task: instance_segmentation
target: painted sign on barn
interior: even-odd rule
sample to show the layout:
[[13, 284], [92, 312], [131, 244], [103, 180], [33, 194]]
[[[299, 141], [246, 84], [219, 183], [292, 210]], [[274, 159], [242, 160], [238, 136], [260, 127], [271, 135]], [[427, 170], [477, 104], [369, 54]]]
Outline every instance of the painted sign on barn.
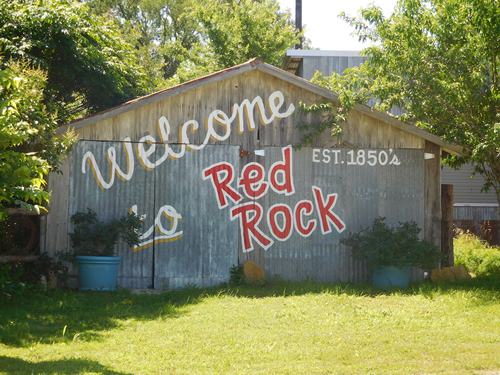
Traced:
[[[272, 126], [273, 121], [289, 117], [296, 111], [293, 102], [286, 107], [282, 91], [274, 91], [264, 100], [259, 96], [235, 103], [229, 113], [216, 109], [210, 112], [203, 127], [193, 118], [173, 127], [164, 115], [157, 120], [157, 135], [146, 134], [135, 143], [128, 137], [114, 142], [80, 141], [74, 151], [70, 209], [71, 213], [92, 208], [104, 219], [120, 216], [131, 210], [144, 217], [144, 227], [140, 243], [131, 249], [120, 248], [123, 257], [121, 285], [145, 288], [153, 279], [155, 287], [175, 287], [189, 284], [210, 285], [225, 281], [231, 266], [249, 257], [258, 256], [268, 273], [293, 278], [298, 272], [304, 277], [331, 280], [333, 272], [339, 280], [345, 279], [343, 268], [346, 262], [352, 262], [339, 241], [344, 232], [359, 230], [377, 216], [390, 216], [391, 221], [403, 220], [409, 216], [422, 218], [423, 178], [423, 151], [419, 150], [324, 148], [265, 147], [247, 155], [237, 146], [222, 144], [233, 135], [244, 136], [244, 132], [253, 132], [260, 126]], [[359, 264], [359, 272], [351, 274], [350, 279], [364, 279], [364, 268]], [[196, 132], [203, 140], [200, 144], [191, 143], [190, 138]], [[178, 131], [179, 143], [170, 141], [174, 129]]]

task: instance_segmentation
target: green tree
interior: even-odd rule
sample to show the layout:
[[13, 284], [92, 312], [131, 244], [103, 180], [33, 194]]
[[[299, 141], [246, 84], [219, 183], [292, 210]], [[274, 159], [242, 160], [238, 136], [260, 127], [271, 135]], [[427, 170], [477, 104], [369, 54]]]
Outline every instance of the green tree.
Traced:
[[362, 10], [359, 18], [342, 17], [354, 26], [360, 39], [371, 41], [374, 45], [362, 51], [368, 59], [361, 66], [348, 70], [344, 76], [334, 75], [327, 79], [319, 78], [319, 82], [340, 93], [341, 104], [336, 111], [351, 107], [354, 102], [367, 103], [370, 98], [376, 98], [374, 107], [385, 112], [396, 106], [405, 110], [399, 117], [443, 138], [447, 141], [464, 146], [464, 157], [448, 159], [451, 164], [457, 166], [464, 162], [472, 162], [476, 171], [484, 176], [486, 181], [485, 189], [494, 188], [500, 204], [500, 162], [499, 85], [498, 77], [499, 61], [500, 9], [496, 0], [399, 0], [392, 15], [386, 19], [378, 7], [370, 7]]
[[290, 20], [290, 15], [280, 11], [276, 0], [209, 0], [202, 2], [195, 0], [90, 0], [91, 8], [98, 14], [110, 14], [121, 24], [124, 35], [134, 44], [141, 55], [151, 83], [159, 87], [169, 86], [192, 78], [241, 63], [255, 56], [273, 64], [280, 64], [285, 54], [286, 49], [291, 48], [298, 40], [298, 35]]
[[253, 57], [257, 57], [273, 65], [281, 65], [286, 54], [286, 50], [293, 47], [298, 41], [298, 36], [287, 13], [281, 13], [278, 2], [273, 0], [227, 0], [225, 1], [209, 1], [199, 6], [198, 14], [207, 36], [218, 67], [228, 67], [245, 61]]
[[123, 38], [133, 45], [141, 59], [142, 64], [147, 73], [148, 87], [151, 90], [163, 87], [167, 85], [166, 81], [174, 76], [182, 62], [187, 63], [196, 58], [196, 52], [202, 49], [198, 32], [199, 25], [194, 16], [197, 4], [197, 0], [88, 0], [89, 5], [93, 12], [100, 16], [111, 17], [118, 21], [121, 28]]
[[45, 178], [49, 171], [57, 169], [60, 157], [67, 151], [73, 141], [71, 133], [55, 137], [54, 132], [57, 126], [54, 116], [49, 113], [43, 102], [43, 92], [46, 82], [45, 74], [39, 70], [33, 70], [17, 64], [0, 71], [0, 220], [6, 217], [6, 207], [20, 206], [24, 208], [39, 210], [47, 203], [50, 195], [45, 189]]
[[57, 112], [58, 121], [62, 122], [116, 105], [145, 92], [145, 78], [135, 49], [123, 40], [117, 23], [91, 13], [88, 5], [64, 0], [0, 0], [0, 67], [3, 68], [12, 61], [22, 61], [34, 68], [39, 68], [46, 72], [47, 80], [43, 100], [51, 112]]

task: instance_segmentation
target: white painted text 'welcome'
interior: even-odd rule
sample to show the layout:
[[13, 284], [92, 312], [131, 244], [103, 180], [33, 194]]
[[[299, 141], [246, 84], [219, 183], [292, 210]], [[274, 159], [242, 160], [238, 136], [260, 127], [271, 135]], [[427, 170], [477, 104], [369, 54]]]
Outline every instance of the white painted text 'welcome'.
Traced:
[[[245, 131], [245, 122], [249, 131], [255, 130], [257, 125], [254, 116], [254, 109], [257, 108], [260, 122], [264, 125], [268, 125], [276, 119], [282, 119], [291, 116], [296, 108], [292, 103], [283, 112], [284, 98], [282, 91], [275, 91], [268, 98], [266, 106], [260, 96], [256, 96], [252, 101], [245, 99], [239, 104], [234, 103], [230, 117], [224, 111], [216, 109], [208, 115], [206, 123], [207, 128], [205, 138], [201, 144], [192, 144], [188, 135], [199, 130], [200, 126], [198, 120], [189, 120], [183, 123], [180, 128], [179, 145], [176, 145], [177, 151], [168, 144], [171, 136], [171, 128], [166, 116], [159, 117], [158, 128], [159, 141], [149, 134], [142, 137], [137, 145], [136, 152], [137, 159], [142, 167], [147, 170], [152, 170], [162, 164], [168, 159], [178, 159], [184, 156], [187, 151], [200, 151], [211, 141], [218, 142], [226, 141], [231, 135], [233, 124], [237, 119], [239, 135]], [[93, 153], [88, 150], [83, 156], [81, 166], [82, 174], [86, 173], [86, 165], [89, 165], [98, 186], [105, 191], [113, 186], [116, 177], [124, 181], [129, 181], [133, 177], [135, 166], [135, 161], [132, 143], [130, 137], [124, 137], [123, 146], [126, 159], [126, 168], [122, 168], [118, 163], [116, 147], [111, 146], [107, 149], [106, 156], [108, 167], [108, 179], [104, 177]], [[155, 160], [150, 160], [156, 151], [157, 143], [161, 143], [160, 147], [164, 150], [162, 155]]]

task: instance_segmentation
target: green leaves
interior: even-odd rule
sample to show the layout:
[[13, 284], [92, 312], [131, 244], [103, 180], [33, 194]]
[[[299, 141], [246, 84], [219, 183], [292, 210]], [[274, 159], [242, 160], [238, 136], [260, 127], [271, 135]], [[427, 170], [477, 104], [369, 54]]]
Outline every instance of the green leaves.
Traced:
[[255, 56], [275, 65], [280, 65], [287, 50], [298, 42], [298, 36], [292, 24], [288, 15], [280, 12], [278, 2], [270, 0], [259, 1], [243, 0], [239, 1], [229, 0], [225, 1], [210, 1], [199, 7], [197, 13], [208, 37], [209, 43], [219, 67], [228, 67], [245, 61]]
[[29, 69], [24, 65], [12, 64], [9, 68], [0, 70], [0, 213], [0, 220], [5, 216], [5, 208], [15, 206], [37, 211], [43, 210], [43, 205], [47, 203], [50, 196], [49, 192], [45, 190], [46, 184], [45, 178], [50, 170], [56, 170], [61, 155], [69, 149], [73, 139], [67, 135], [56, 137], [52, 134], [57, 126], [53, 116], [48, 113], [43, 101], [43, 89], [45, 82], [45, 77], [40, 71]]
[[430, 243], [420, 240], [419, 237], [420, 230], [415, 223], [404, 222], [392, 228], [385, 223], [384, 218], [378, 218], [374, 220], [372, 227], [351, 235], [347, 238], [340, 241], [345, 245], [351, 248], [355, 257], [365, 262], [373, 269], [382, 266], [413, 266], [428, 269], [434, 267], [439, 259], [440, 253], [439, 249]]
[[114, 247], [120, 238], [130, 246], [138, 244], [140, 239], [140, 231], [142, 227], [142, 219], [133, 213], [129, 213], [125, 216], [119, 219], [103, 222], [98, 219], [96, 212], [88, 208], [87, 212], [77, 212], [71, 217], [71, 221], [74, 227], [74, 231], [70, 235], [71, 243], [76, 255], [99, 255], [110, 256], [114, 255], [115, 251]]
[[136, 48], [147, 73], [148, 84], [160, 89], [169, 86], [244, 62], [255, 57], [275, 65], [281, 65], [287, 49], [293, 47], [299, 40], [299, 36], [291, 21], [290, 14], [281, 12], [277, 0], [208, 0], [203, 2], [192, 0], [91, 0], [92, 8], [99, 14], [107, 13], [117, 19], [125, 36]]
[[65, 0], [27, 1], [19, 0], [0, 0], [0, 215], [5, 216], [5, 207], [20, 206], [39, 209], [38, 205], [47, 205], [50, 195], [46, 190], [45, 179], [49, 172], [58, 168], [61, 156], [68, 152], [76, 137], [71, 131], [59, 137], [54, 134], [58, 124], [123, 102], [145, 92], [146, 80], [136, 52], [131, 45], [124, 40], [116, 23], [91, 13], [87, 4]]
[[[43, 98], [45, 102], [56, 115], [59, 122], [66, 122], [77, 117], [121, 103], [145, 92], [145, 79], [142, 67], [132, 46], [124, 41], [115, 23], [91, 13], [87, 5], [67, 0], [53, 0], [30, 2], [19, 0], [10, 1], [0, 0], [0, 65], [5, 66], [10, 60], [22, 61], [30, 68], [39, 68], [46, 72], [47, 86]], [[71, 103], [79, 99], [81, 105], [75, 106]]]

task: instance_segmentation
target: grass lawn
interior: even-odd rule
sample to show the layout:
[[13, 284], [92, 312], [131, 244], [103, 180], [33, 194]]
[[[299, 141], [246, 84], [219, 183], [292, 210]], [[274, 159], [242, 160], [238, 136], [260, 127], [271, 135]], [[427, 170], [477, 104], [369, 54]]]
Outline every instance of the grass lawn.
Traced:
[[60, 373], [64, 374], [85, 373], [133, 374], [208, 373], [334, 373], [349, 374], [354, 373], [451, 374], [470, 373], [491, 374], [500, 372], [500, 286], [494, 282], [475, 279], [465, 284], [438, 287], [428, 284], [403, 292], [378, 293], [367, 287], [337, 286], [308, 283], [287, 283], [256, 287], [197, 289], [169, 292], [157, 295], [136, 295], [125, 291], [114, 293], [84, 293], [69, 291], [58, 291], [35, 294], [0, 305], [0, 373]]

